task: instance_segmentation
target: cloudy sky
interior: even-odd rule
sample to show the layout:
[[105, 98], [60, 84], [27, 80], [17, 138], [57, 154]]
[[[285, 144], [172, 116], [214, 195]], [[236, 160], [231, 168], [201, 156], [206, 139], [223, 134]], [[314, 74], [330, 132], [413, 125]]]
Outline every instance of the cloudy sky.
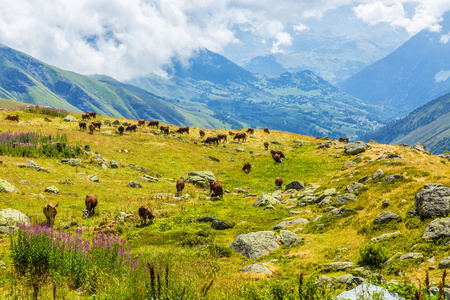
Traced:
[[[391, 36], [397, 34], [403, 39], [425, 29], [439, 32], [443, 13], [450, 10], [450, 0], [356, 0], [180, 0], [0, 0], [0, 43], [24, 52], [52, 65], [83, 74], [106, 74], [122, 80], [154, 72], [161, 72], [161, 66], [169, 64], [174, 56], [186, 59], [196, 50], [205, 47], [236, 60], [254, 51], [255, 55], [295, 51], [294, 40], [301, 39], [302, 34], [318, 32], [323, 29], [340, 34], [363, 28], [370, 34], [381, 28], [390, 32]], [[443, 36], [448, 36], [449, 32], [442, 32]], [[341, 16], [337, 12], [345, 12]]]

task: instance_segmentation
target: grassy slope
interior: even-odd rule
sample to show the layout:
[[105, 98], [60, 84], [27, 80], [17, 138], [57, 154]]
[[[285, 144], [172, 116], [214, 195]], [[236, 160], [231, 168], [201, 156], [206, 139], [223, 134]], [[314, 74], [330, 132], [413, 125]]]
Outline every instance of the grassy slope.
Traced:
[[[150, 260], [161, 259], [174, 262], [180, 280], [192, 280], [192, 284], [202, 284], [214, 277], [215, 283], [209, 294], [211, 298], [235, 298], [239, 286], [252, 277], [238, 274], [239, 268], [258, 261], [279, 260], [272, 268], [275, 273], [267, 279], [289, 278], [301, 271], [312, 275], [322, 264], [349, 259], [356, 263], [359, 257], [358, 249], [367, 240], [382, 233], [400, 230], [404, 236], [382, 243], [392, 254], [399, 251], [408, 253], [415, 244], [415, 251], [423, 252], [425, 256], [437, 256], [435, 266], [446, 253], [441, 245], [431, 249], [419, 239], [430, 220], [416, 220], [416, 226], [406, 228], [407, 221], [377, 229], [370, 226], [377, 214], [383, 211], [380, 204], [383, 199], [391, 199], [389, 210], [406, 218], [406, 212], [414, 207], [414, 195], [427, 182], [449, 183], [450, 167], [438, 157], [416, 152], [396, 146], [371, 144], [371, 149], [362, 154], [363, 161], [373, 160], [388, 153], [396, 153], [402, 156], [402, 165], [386, 164], [386, 160], [360, 163], [356, 168], [341, 171], [344, 162], [354, 158], [341, 155], [344, 150], [332, 148], [321, 150], [315, 148], [316, 138], [272, 130], [269, 136], [258, 129], [246, 144], [211, 147], [201, 145], [196, 128], [183, 141], [175, 137], [151, 136], [140, 129], [137, 134], [118, 136], [91, 135], [77, 130], [77, 124], [54, 119], [52, 123], [43, 122], [43, 116], [19, 112], [22, 121], [18, 124], [4, 121], [7, 111], [0, 114], [0, 125], [3, 131], [10, 130], [16, 132], [32, 130], [50, 134], [67, 133], [70, 142], [91, 146], [92, 151], [100, 153], [107, 161], [116, 160], [121, 168], [102, 170], [91, 156], [85, 157], [82, 167], [72, 167], [62, 164], [58, 160], [40, 158], [34, 159], [40, 166], [48, 169], [49, 173], [17, 168], [16, 163], [26, 163], [28, 158], [2, 157], [0, 167], [0, 177], [16, 186], [20, 192], [2, 195], [0, 209], [9, 207], [19, 209], [35, 222], [43, 222], [42, 206], [48, 202], [59, 203], [56, 228], [75, 220], [86, 232], [93, 232], [94, 227], [105, 221], [113, 220], [119, 211], [137, 213], [138, 206], [149, 204], [156, 213], [157, 218], [154, 225], [142, 228], [137, 227], [138, 219], [120, 224], [123, 235], [137, 251]], [[302, 230], [302, 226], [288, 229], [301, 228], [296, 234], [305, 239], [305, 244], [291, 247], [283, 246], [258, 260], [248, 259], [234, 252], [230, 258], [211, 258], [207, 260], [199, 256], [203, 248], [182, 247], [179, 241], [188, 236], [193, 236], [201, 230], [206, 230], [215, 243], [226, 246], [239, 234], [262, 230], [268, 230], [285, 218], [291, 217], [289, 209], [301, 210], [300, 216], [311, 220], [320, 215], [326, 215], [325, 211], [317, 206], [295, 207], [294, 202], [277, 206], [275, 210], [264, 210], [251, 206], [257, 197], [244, 198], [242, 194], [233, 194], [234, 188], [241, 187], [250, 193], [273, 192], [275, 177], [282, 177], [285, 183], [298, 180], [321, 185], [320, 189], [335, 188], [343, 194], [346, 185], [374, 172], [380, 168], [387, 174], [404, 174], [406, 181], [388, 185], [382, 181], [367, 183], [367, 190], [361, 192], [356, 202], [348, 204], [348, 208], [357, 209], [358, 214], [348, 218], [324, 219], [325, 227], [318, 231], [314, 225]], [[175, 180], [194, 170], [211, 170], [231, 193], [224, 196], [224, 201], [211, 202], [203, 190], [187, 183], [185, 192], [191, 196], [185, 201], [174, 201]], [[208, 230], [209, 225], [190, 223], [191, 219], [209, 215], [234, 221], [236, 225], [233, 229], [221, 231]], [[274, 140], [284, 144], [276, 147], [286, 153], [287, 157], [282, 164], [274, 164], [268, 152], [263, 150], [262, 142]], [[83, 219], [84, 198], [87, 193], [92, 193], [99, 198], [98, 215], [88, 219]], [[138, 178], [143, 174], [130, 168], [128, 164], [149, 168], [151, 176], [162, 175], [160, 182], [148, 183]], [[414, 280], [429, 263], [424, 266], [412, 263], [404, 266], [405, 277]], [[0, 295], [5, 295], [13, 286], [5, 270], [0, 272]], [[8, 238], [4, 238], [0, 243], [0, 260], [5, 262], [10, 271]], [[46, 194], [44, 188], [55, 184], [62, 194], [58, 196]], [[131, 180], [141, 181], [143, 189], [135, 189], [125, 186]], [[254, 166], [248, 175], [240, 169], [247, 160]], [[86, 177], [96, 173], [100, 179], [100, 184], [91, 183]], [[438, 283], [441, 270], [430, 271], [432, 279]], [[296, 138], [302, 140], [307, 144], [300, 148], [294, 148]], [[73, 179], [74, 185], [59, 184], [61, 179]], [[69, 289], [65, 292], [68, 299], [75, 297], [75, 292]], [[218, 130], [207, 130], [207, 136], [225, 132]], [[32, 185], [18, 184], [19, 180], [28, 180]], [[233, 147], [244, 148], [245, 152], [234, 152]], [[207, 156], [215, 156], [221, 163], [212, 161]], [[347, 252], [337, 253], [338, 248], [348, 248]], [[130, 153], [118, 153], [119, 149], [128, 149]], [[46, 201], [32, 194], [44, 194]], [[42, 292], [50, 294], [50, 286]], [[388, 278], [402, 279], [391, 274]], [[106, 127], [103, 131], [115, 129]]]

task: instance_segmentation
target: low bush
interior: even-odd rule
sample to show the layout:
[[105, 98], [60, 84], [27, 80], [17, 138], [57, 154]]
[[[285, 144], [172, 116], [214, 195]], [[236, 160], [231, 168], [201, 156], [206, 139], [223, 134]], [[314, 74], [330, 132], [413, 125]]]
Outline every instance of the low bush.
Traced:
[[376, 265], [377, 263], [377, 256], [381, 263], [386, 262], [389, 257], [388, 251], [384, 248], [377, 244], [373, 243], [368, 243], [363, 245], [359, 248], [360, 258], [360, 262], [361, 264], [370, 265]]

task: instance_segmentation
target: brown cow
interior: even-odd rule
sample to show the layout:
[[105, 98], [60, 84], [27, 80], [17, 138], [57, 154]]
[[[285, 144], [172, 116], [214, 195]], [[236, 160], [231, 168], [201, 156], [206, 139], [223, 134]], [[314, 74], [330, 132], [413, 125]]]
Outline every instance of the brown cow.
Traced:
[[183, 134], [185, 132], [189, 134], [189, 127], [181, 127], [177, 130], [175, 131], [178, 133]]
[[277, 150], [272, 150], [274, 149], [270, 150], [270, 152], [272, 156], [276, 154], [277, 154], [281, 157], [279, 158], [286, 158], [286, 156], [281, 152], [283, 151]]
[[119, 134], [122, 135], [123, 135], [124, 129], [124, 127], [123, 126], [119, 126], [118, 129]]
[[87, 129], [87, 125], [86, 122], [81, 121], [80, 123], [79, 121], [79, 126], [80, 130], [86, 130]]
[[248, 128], [247, 131], [247, 133], [252, 134], [254, 134], [254, 129], [252, 128]]
[[99, 129], [100, 132], [101, 130], [101, 122], [93, 122], [90, 124], [94, 125], [94, 127]]
[[136, 132], [137, 126], [135, 125], [128, 125], [126, 129], [124, 130], [127, 131], [131, 131], [129, 132], [133, 131]]
[[97, 198], [93, 195], [91, 194], [87, 194], [85, 202], [86, 208], [84, 211], [85, 215], [88, 217], [95, 214], [95, 207], [96, 207], [98, 202]]
[[248, 162], [246, 162], [243, 167], [242, 170], [246, 172], [250, 172], [251, 170], [251, 164]]
[[44, 215], [46, 216], [48, 225], [50, 225], [50, 226], [54, 224], [55, 218], [56, 217], [58, 204], [54, 205], [51, 203], [49, 203], [44, 206], [43, 211]]
[[90, 115], [89, 116], [95, 119], [96, 117], [96, 112], [88, 112], [86, 113]]
[[185, 181], [183, 180], [177, 180], [176, 185], [177, 192], [177, 196], [181, 196], [182, 194], [182, 192], [185, 186]]
[[52, 120], [46, 117], [45, 118], [44, 120], [48, 122], [52, 122]]
[[266, 150], [268, 150], [269, 144], [268, 142], [264, 142], [265, 151]]
[[145, 121], [146, 123], [145, 119], [140, 119], [142, 120], [139, 120], [137, 125], [140, 126], [145, 126]]
[[219, 182], [215, 181], [210, 181], [210, 185], [211, 197], [218, 197], [223, 200], [223, 188], [221, 184]]
[[231, 131], [230, 131], [227, 133], [231, 136], [233, 136], [237, 134]]
[[216, 137], [208, 137], [202, 142], [205, 143], [209, 144], [213, 143], [217, 143], [215, 144], [219, 145], [219, 139]]
[[160, 126], [160, 127], [159, 129], [165, 133], [163, 134], [169, 135], [169, 126]]
[[227, 142], [227, 135], [225, 134], [219, 134], [218, 136], [217, 134], [217, 139], [218, 137], [219, 141], [224, 140], [224, 142]]
[[283, 180], [279, 177], [277, 177], [275, 181], [276, 190], [277, 189], [281, 189], [282, 187]]
[[19, 122], [19, 115], [7, 115], [6, 120], [16, 121]]
[[89, 127], [90, 134], [93, 134], [95, 130], [95, 126], [92, 124], [90, 124]]
[[271, 134], [270, 133], [270, 132], [268, 128], [266, 127], [264, 127], [264, 132]]
[[149, 122], [148, 127], [152, 126], [151, 127], [155, 126], [157, 129], [159, 125], [159, 121], [153, 120]]
[[203, 138], [205, 136], [205, 132], [203, 130], [199, 130], [200, 137]]
[[242, 139], [244, 143], [246, 140], [246, 133], [238, 133], [234, 136], [233, 140], [239, 139], [237, 140], [240, 141]]
[[141, 225], [146, 225], [146, 221], [148, 217], [148, 220], [149, 218], [150, 224], [152, 224], [155, 217], [152, 213], [152, 211], [149, 206], [141, 206], [138, 211], [140, 219], [141, 219]]
[[82, 120], [86, 120], [84, 119], [89, 120], [90, 118], [90, 113], [83, 113], [82, 116]]
[[276, 154], [271, 157], [274, 159], [275, 163], [282, 163], [282, 160], [281, 160], [279, 155], [277, 154]]

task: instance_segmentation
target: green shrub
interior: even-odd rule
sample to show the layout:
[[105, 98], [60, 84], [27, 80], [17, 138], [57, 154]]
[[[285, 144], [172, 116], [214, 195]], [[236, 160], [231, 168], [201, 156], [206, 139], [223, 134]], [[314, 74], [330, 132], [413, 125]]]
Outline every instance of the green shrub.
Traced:
[[378, 256], [381, 263], [382, 263], [386, 261], [389, 257], [389, 255], [386, 249], [375, 243], [370, 243], [362, 245], [359, 249], [360, 257], [360, 263], [367, 265], [376, 265], [377, 263], [377, 258]]

